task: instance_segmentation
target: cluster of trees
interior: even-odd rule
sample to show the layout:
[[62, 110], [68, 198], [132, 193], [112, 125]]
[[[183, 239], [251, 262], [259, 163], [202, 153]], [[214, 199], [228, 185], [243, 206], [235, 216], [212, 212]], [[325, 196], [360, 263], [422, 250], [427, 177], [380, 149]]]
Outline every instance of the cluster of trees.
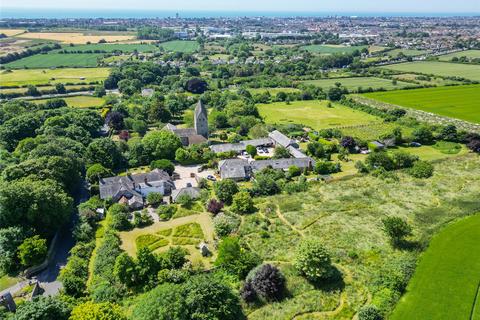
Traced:
[[137, 29], [137, 38], [140, 39], [154, 40], [165, 41], [172, 40], [174, 37], [174, 30], [170, 29], [151, 26], [146, 26]]

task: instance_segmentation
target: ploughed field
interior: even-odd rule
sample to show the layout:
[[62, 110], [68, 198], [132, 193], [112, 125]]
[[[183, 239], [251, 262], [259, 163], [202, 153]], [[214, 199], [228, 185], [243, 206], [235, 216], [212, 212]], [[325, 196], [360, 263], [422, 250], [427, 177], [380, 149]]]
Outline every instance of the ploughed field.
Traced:
[[480, 123], [480, 106], [478, 102], [480, 99], [480, 85], [467, 85], [465, 86], [453, 86], [394, 91], [386, 92], [377, 92], [364, 94], [366, 97], [392, 104], [411, 108], [472, 122]]
[[480, 297], [476, 298], [480, 282], [480, 252], [479, 248], [480, 238], [480, 213], [450, 225], [433, 238], [427, 250], [421, 257], [415, 273], [407, 288], [407, 292], [400, 301], [393, 313], [391, 319], [396, 320], [407, 319], [411, 320], [430, 319], [480, 319]]

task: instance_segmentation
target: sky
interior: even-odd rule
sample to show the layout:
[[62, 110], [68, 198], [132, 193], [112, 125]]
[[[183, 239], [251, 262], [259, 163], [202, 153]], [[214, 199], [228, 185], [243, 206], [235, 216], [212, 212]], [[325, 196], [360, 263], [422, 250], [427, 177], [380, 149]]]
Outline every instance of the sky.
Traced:
[[179, 11], [185, 10], [194, 11], [238, 11], [242, 12], [249, 11], [262, 11], [313, 12], [399, 12], [406, 13], [410, 12], [433, 13], [480, 13], [480, 0], [174, 0], [91, 0], [69, 1], [47, 0], [0, 0], [0, 8], [23, 8], [28, 9], [32, 8], [55, 9], [118, 9], [158, 10]]

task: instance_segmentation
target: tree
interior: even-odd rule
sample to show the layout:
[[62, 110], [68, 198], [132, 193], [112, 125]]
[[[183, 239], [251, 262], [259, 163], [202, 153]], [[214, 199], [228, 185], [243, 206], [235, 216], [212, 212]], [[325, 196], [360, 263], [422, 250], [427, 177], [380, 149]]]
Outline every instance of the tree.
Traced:
[[178, 137], [172, 133], [167, 131], [153, 131], [149, 132], [143, 137], [142, 142], [147, 152], [152, 155], [153, 159], [166, 159], [171, 160], [175, 159], [175, 154], [176, 150], [182, 147], [182, 143]]
[[202, 94], [206, 91], [208, 87], [208, 83], [204, 80], [200, 78], [194, 78], [187, 81], [185, 86], [185, 90], [192, 93], [198, 94]]
[[397, 245], [407, 236], [412, 235], [412, 228], [406, 221], [399, 217], [389, 217], [382, 219], [383, 229], [386, 234], [390, 239], [393, 245]]
[[126, 317], [121, 307], [113, 303], [107, 302], [100, 303], [96, 303], [89, 301], [88, 302], [82, 303], [73, 308], [69, 320], [126, 320]]
[[447, 125], [441, 129], [440, 135], [439, 135], [441, 139], [449, 141], [457, 141], [458, 139], [458, 134], [457, 129], [455, 125]]
[[64, 85], [62, 83], [58, 83], [55, 85], [55, 89], [58, 94], [62, 94], [66, 93], [66, 89]]
[[71, 309], [70, 309], [69, 305], [56, 297], [48, 296], [37, 296], [31, 301], [27, 301], [19, 305], [18, 309], [16, 311], [14, 319], [19, 320], [49, 320], [53, 319], [58, 320], [65, 320], [69, 319]]
[[277, 146], [276, 148], [275, 146], [273, 158], [275, 159], [279, 159], [290, 158], [290, 152], [285, 147], [281, 146]]
[[255, 146], [251, 145], [247, 145], [246, 147], [246, 151], [251, 157], [255, 157], [257, 154], [257, 150]]
[[128, 254], [124, 252], [117, 257], [115, 261], [114, 271], [113, 272], [120, 282], [124, 284], [129, 288], [133, 287], [137, 284], [136, 269], [136, 265], [133, 259]]
[[334, 87], [330, 88], [327, 94], [329, 99], [332, 101], [337, 101], [341, 100], [341, 99], [343, 95], [343, 91], [341, 88], [337, 87]]
[[248, 303], [254, 302], [256, 300], [257, 296], [257, 295], [251, 281], [246, 281], [240, 291], [240, 295], [243, 300]]
[[229, 235], [239, 227], [240, 221], [233, 216], [222, 213], [219, 213], [213, 220], [214, 228], [215, 232], [218, 237], [224, 237]]
[[96, 139], [89, 144], [86, 151], [86, 157], [89, 163], [93, 164], [97, 163], [100, 164], [106, 168], [113, 169], [119, 168], [121, 165], [123, 160], [123, 156], [114, 141], [109, 138], [99, 138], [101, 139]]
[[111, 206], [110, 207], [107, 212], [107, 219], [108, 217], [110, 223], [110, 227], [114, 229], [115, 230], [122, 231], [127, 230], [131, 228], [131, 226], [130, 222], [128, 218], [129, 214], [128, 207], [124, 205], [116, 203]]
[[416, 178], [428, 178], [432, 176], [434, 171], [434, 167], [431, 163], [424, 161], [416, 161], [413, 166], [408, 172], [410, 175]]
[[210, 199], [208, 202], [207, 207], [207, 211], [215, 215], [216, 215], [223, 209], [224, 205], [224, 203], [215, 199]]
[[291, 178], [295, 177], [300, 176], [302, 172], [300, 168], [297, 166], [293, 165], [288, 168], [288, 177]]
[[310, 143], [307, 145], [307, 153], [312, 156], [319, 158], [321, 158], [325, 157], [325, 151], [323, 145], [319, 142], [315, 141]]
[[97, 162], [96, 164], [94, 164], [89, 167], [88, 168], [86, 172], [86, 177], [87, 181], [91, 184], [98, 184], [100, 179], [102, 178], [111, 177], [114, 175], [112, 171], [111, 170], [106, 168]]
[[160, 160], [155, 160], [151, 162], [150, 167], [151, 170], [158, 169], [165, 171], [170, 175], [172, 175], [175, 169], [175, 167], [171, 161], [166, 159], [162, 159]]
[[285, 278], [278, 268], [269, 264], [264, 264], [257, 267], [250, 272], [247, 278], [247, 282], [251, 282], [252, 286], [255, 291], [257, 295], [267, 300], [277, 300], [281, 299], [284, 293], [285, 287]]
[[99, 85], [95, 86], [95, 87], [93, 95], [96, 97], [102, 97], [106, 95], [106, 91], [104, 86], [102, 85]]
[[41, 96], [41, 92], [37, 89], [38, 88], [32, 85], [28, 85], [26, 95], [29, 96]]
[[397, 169], [408, 168], [412, 167], [417, 160], [418, 162], [418, 156], [413, 155], [406, 152], [400, 151], [398, 151], [393, 153], [393, 160]]
[[170, 247], [167, 251], [161, 253], [158, 257], [158, 259], [162, 269], [180, 269], [184, 266], [187, 261], [186, 257], [189, 251], [179, 246], [174, 247]]
[[371, 152], [367, 157], [365, 161], [366, 165], [371, 169], [383, 168], [388, 171], [395, 169], [395, 164], [393, 160], [388, 154], [388, 153], [383, 151], [380, 151], [376, 152]]
[[217, 198], [221, 201], [227, 204], [231, 204], [233, 197], [233, 195], [237, 193], [238, 191], [238, 187], [236, 183], [232, 180], [228, 179], [223, 179], [225, 180], [218, 181], [214, 183], [214, 191]]
[[373, 305], [365, 305], [359, 310], [358, 315], [358, 319], [361, 320], [382, 320], [383, 318], [381, 315], [379, 310]]
[[25, 232], [21, 228], [17, 227], [1, 228], [0, 231], [0, 273], [5, 274], [10, 272], [14, 270], [18, 265], [19, 260], [18, 259], [17, 250], [18, 246], [22, 243], [25, 238]]
[[22, 265], [26, 267], [36, 265], [42, 263], [45, 259], [47, 255], [48, 247], [47, 249], [47, 244], [45, 239], [41, 239], [39, 235], [36, 235], [30, 238], [26, 238], [23, 242], [18, 248], [18, 256]]
[[242, 214], [247, 214], [253, 212], [255, 208], [254, 205], [251, 195], [247, 192], [246, 191], [242, 191], [237, 193], [233, 196], [233, 199], [231, 208], [235, 213]]
[[318, 161], [315, 165], [314, 172], [318, 174], [329, 174], [338, 172], [341, 170], [340, 163], [337, 163], [325, 161]]
[[259, 260], [257, 256], [244, 249], [240, 246], [238, 238], [234, 237], [228, 237], [223, 239], [218, 248], [218, 254], [217, 258], [214, 262], [215, 266], [219, 267], [227, 271], [227, 272], [237, 276], [241, 279], [245, 277], [252, 268], [259, 264]]
[[429, 126], [421, 126], [417, 128], [412, 132], [412, 134], [413, 140], [420, 143], [428, 144], [432, 143], [433, 139], [433, 134]]
[[105, 120], [107, 124], [115, 130], [120, 130], [124, 128], [124, 118], [123, 114], [117, 111], [112, 111], [114, 112], [109, 112]]
[[330, 255], [326, 249], [318, 240], [308, 239], [301, 243], [296, 253], [294, 264], [295, 267], [298, 272], [312, 282], [317, 282], [329, 279], [333, 273], [333, 268], [331, 262]]
[[355, 148], [356, 144], [356, 142], [354, 138], [350, 136], [347, 136], [343, 137], [340, 143], [341, 146], [351, 151]]
[[131, 319], [136, 320], [160, 320], [183, 319], [188, 319], [187, 313], [188, 311], [184, 305], [183, 290], [183, 286], [169, 283], [166, 283], [159, 286], [142, 296], [134, 307], [132, 313]]
[[178, 196], [175, 202], [179, 204], [183, 207], [185, 208], [189, 208], [192, 206], [193, 202], [194, 199], [189, 195], [188, 194], [185, 194]]
[[146, 199], [149, 205], [156, 206], [160, 205], [163, 201], [163, 196], [161, 193], [157, 192], [152, 192], [147, 195]]

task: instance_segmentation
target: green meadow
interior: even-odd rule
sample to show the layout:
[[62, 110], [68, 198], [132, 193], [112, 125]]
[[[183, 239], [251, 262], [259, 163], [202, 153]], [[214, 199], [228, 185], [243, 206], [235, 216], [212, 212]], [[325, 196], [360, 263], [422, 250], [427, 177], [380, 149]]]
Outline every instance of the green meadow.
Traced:
[[[86, 108], [99, 107], [103, 106], [104, 102], [105, 102], [103, 98], [101, 98], [90, 96], [82, 96], [78, 95], [80, 96], [74, 96], [62, 98], [60, 99], [65, 100], [65, 101], [69, 107], [82, 108]], [[44, 103], [49, 100], [52, 100], [50, 99], [39, 99], [37, 100], [33, 100], [31, 101], [38, 104], [43, 103]]]
[[110, 68], [62, 68], [60, 69], [31, 69], [4, 71], [0, 71], [0, 86], [4, 87], [21, 86], [25, 86], [29, 84], [37, 85], [41, 84], [68, 83], [76, 84], [81, 83], [87, 83], [101, 81], [107, 78], [110, 72]]
[[374, 89], [378, 89], [382, 88], [386, 90], [390, 90], [401, 89], [405, 87], [415, 85], [410, 83], [399, 81], [397, 81], [395, 85], [392, 80], [374, 77], [354, 77], [350, 78], [335, 78], [304, 81], [300, 82], [308, 85], [314, 85], [326, 89], [336, 86], [336, 83], [340, 83], [344, 87], [345, 87], [350, 91], [354, 91], [361, 87], [361, 88], [365, 89], [370, 88]]
[[365, 48], [368, 48], [368, 46], [353, 46], [333, 45], [309, 45], [307, 46], [302, 47], [302, 48], [309, 52], [323, 54], [347, 53], [350, 53], [355, 51], [356, 50], [361, 50]]
[[453, 63], [433, 61], [417, 61], [413, 62], [409, 62], [382, 66], [382, 68], [403, 72], [410, 72], [428, 74], [432, 74], [447, 77], [460, 77], [472, 80], [480, 81], [480, 65], [472, 65]]
[[112, 52], [119, 51], [129, 53], [136, 51], [141, 52], [152, 52], [160, 50], [158, 47], [152, 44], [110, 44], [104, 43], [106, 44], [96, 44], [68, 46], [63, 47], [61, 50], [64, 50], [68, 52], [75, 51], [92, 51], [99, 50], [107, 52]]
[[166, 51], [177, 52], [191, 53], [194, 52], [199, 49], [199, 44], [195, 41], [193, 41], [173, 40], [173, 41], [164, 42], [158, 45], [161, 47]]
[[439, 60], [442, 61], [449, 61], [453, 58], [455, 57], [460, 58], [460, 57], [475, 58], [480, 58], [480, 50], [468, 50], [466, 51], [462, 51], [439, 56]]
[[480, 123], [480, 107], [478, 103], [480, 99], [480, 85], [469, 85], [465, 86], [453, 86], [429, 88], [384, 92], [364, 93], [366, 97], [385, 102], [397, 105], [425, 111], [449, 117], [456, 118], [476, 123]]
[[24, 68], [40, 68], [63, 67], [93, 67], [97, 66], [97, 62], [99, 58], [103, 57], [103, 54], [87, 54], [83, 53], [77, 54], [68, 54], [51, 53], [47, 54], [39, 54], [17, 60], [6, 64], [5, 66], [11, 68], [15, 69]]

